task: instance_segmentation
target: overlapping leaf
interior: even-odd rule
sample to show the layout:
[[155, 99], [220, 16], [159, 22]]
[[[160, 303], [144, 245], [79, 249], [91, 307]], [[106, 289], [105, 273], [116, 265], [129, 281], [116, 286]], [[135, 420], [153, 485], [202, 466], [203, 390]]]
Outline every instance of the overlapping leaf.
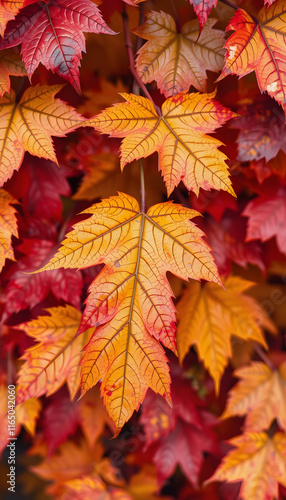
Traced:
[[286, 0], [279, 0], [269, 7], [269, 10], [265, 5], [260, 11], [258, 17], [258, 24], [244, 9], [238, 9], [228, 25], [226, 30], [236, 30], [228, 39], [225, 45], [227, 52], [225, 65], [218, 81], [231, 73], [239, 76], [243, 76], [255, 70], [258, 84], [261, 92], [265, 91], [285, 108], [286, 96], [286, 72], [284, 60], [286, 55], [285, 48], [286, 26]]
[[50, 258], [58, 242], [45, 239], [32, 238], [30, 239], [24, 239], [17, 249], [24, 254], [11, 268], [9, 272], [9, 281], [5, 290], [6, 300], [4, 312], [5, 321], [11, 314], [16, 313], [27, 308], [32, 308], [47, 297], [50, 291], [60, 300], [70, 303], [76, 307], [80, 307], [80, 301], [82, 289], [82, 278], [81, 273], [74, 273], [69, 269], [56, 270], [50, 273], [30, 274], [42, 266]]
[[18, 375], [18, 387], [17, 400], [19, 403], [34, 396], [38, 397], [44, 394], [49, 395], [55, 392], [67, 381], [68, 386], [72, 399], [75, 395], [80, 385], [80, 370], [79, 365], [82, 354], [81, 351], [83, 347], [89, 340], [91, 332], [87, 331], [82, 336], [75, 338], [80, 323], [81, 313], [72, 306], [60, 306], [47, 309], [49, 315], [40, 317], [25, 324], [22, 327], [27, 334], [40, 342], [26, 351], [22, 358], [25, 362], [20, 369]]
[[168, 97], [189, 89], [190, 85], [203, 92], [207, 91], [206, 70], [219, 71], [223, 68], [223, 58], [225, 51], [223, 47], [224, 41], [224, 32], [212, 28], [216, 21], [215, 19], [210, 19], [206, 22], [201, 34], [199, 34], [199, 25], [197, 20], [190, 21], [183, 26], [181, 32], [177, 33], [175, 22], [168, 13], [152, 11], [146, 14], [147, 19], [145, 23], [134, 31], [137, 35], [149, 41], [139, 50], [136, 62], [136, 68], [144, 83], [155, 80], [160, 90]]
[[260, 433], [246, 433], [232, 439], [229, 442], [237, 448], [228, 453], [215, 473], [208, 481], [242, 481], [239, 498], [242, 500], [265, 500], [278, 498], [278, 482], [286, 487], [286, 434], [277, 432], [271, 439], [264, 431]]
[[236, 370], [235, 376], [241, 379], [230, 392], [226, 409], [223, 415], [223, 419], [233, 415], [246, 415], [245, 428], [249, 431], [260, 431], [268, 429], [273, 419], [276, 418], [282, 429], [286, 431], [286, 362], [282, 363], [278, 370], [273, 371], [265, 364], [261, 362], [252, 362], [251, 366], [242, 367]]
[[11, 50], [2, 50], [0, 53], [0, 97], [2, 97], [5, 92], [10, 92], [10, 75], [17, 76], [22, 76], [26, 74], [25, 66], [18, 53]]
[[121, 193], [89, 208], [82, 213], [92, 214], [90, 218], [76, 225], [74, 229], [63, 242], [60, 250], [42, 270], [50, 270], [62, 267], [83, 268], [105, 262], [105, 267], [91, 285], [79, 332], [91, 326], [96, 328], [91, 340], [86, 347], [82, 362], [82, 394], [101, 380], [101, 392], [108, 410], [119, 430], [143, 401], [148, 386], [170, 401], [169, 376], [166, 357], [159, 341], [169, 348], [175, 351], [175, 310], [172, 300], [172, 292], [166, 277], [167, 270], [182, 278], [205, 279], [220, 283], [216, 268], [208, 248], [201, 238], [203, 233], [188, 220], [198, 214], [194, 211], [169, 202], [152, 206], [146, 214], [140, 212], [138, 204], [134, 198]]
[[0, 189], [0, 273], [2, 270], [4, 265], [7, 258], [14, 260], [14, 253], [11, 244], [12, 235], [18, 237], [17, 221], [16, 216], [16, 209], [11, 205], [18, 202], [4, 189]]
[[218, 391], [221, 377], [232, 353], [230, 337], [234, 335], [245, 340], [251, 339], [260, 343], [267, 348], [262, 332], [263, 327], [274, 333], [276, 331], [274, 326], [258, 303], [252, 298], [242, 293], [253, 284], [239, 277], [230, 276], [225, 282], [226, 292], [210, 283], [201, 288], [200, 284], [191, 283], [179, 302], [177, 307], [180, 317], [177, 338], [179, 356], [182, 362], [192, 344], [196, 345], [200, 359], [202, 359], [214, 380], [217, 393]]
[[236, 118], [233, 122], [233, 126], [239, 129], [239, 133], [237, 141], [238, 145], [238, 153], [237, 160], [244, 162], [265, 158], [267, 162], [276, 156], [280, 148], [286, 153], [286, 146], [284, 122], [284, 115], [278, 105], [266, 95], [262, 95], [260, 99], [252, 104], [246, 105], [238, 110], [239, 114], [243, 115]]
[[3, 36], [8, 20], [9, 21], [15, 18], [15, 16], [19, 11], [22, 8], [27, 5], [34, 2], [36, 0], [0, 0], [0, 36]]
[[191, 5], [193, 5], [194, 9], [199, 21], [200, 28], [201, 30], [207, 21], [208, 16], [214, 6], [215, 8], [217, 4], [217, 0], [190, 0]]
[[169, 98], [162, 104], [162, 116], [159, 116], [150, 100], [136, 95], [122, 93], [127, 102], [117, 104], [113, 107], [107, 109], [92, 119], [86, 121], [85, 125], [92, 126], [97, 130], [115, 137], [124, 137], [121, 146], [121, 164], [122, 168], [128, 163], [136, 159], [148, 156], [157, 151], [159, 155], [159, 168], [162, 172], [166, 184], [168, 195], [182, 180], [188, 189], [198, 194], [200, 187], [206, 190], [213, 188], [226, 190], [234, 195], [229, 178], [229, 174], [225, 162], [226, 156], [216, 148], [223, 144], [213, 137], [207, 135], [233, 117], [234, 113], [213, 100], [214, 94], [189, 94], [181, 93], [174, 97]]
[[286, 229], [285, 225], [286, 211], [286, 189], [282, 186], [278, 186], [277, 188], [262, 195], [249, 202], [242, 215], [248, 216], [247, 231], [247, 239], [250, 240], [259, 239], [263, 241], [266, 241], [275, 236], [279, 250], [283, 253], [286, 253]]
[[83, 32], [115, 34], [105, 23], [97, 6], [90, 0], [50, 0], [46, 2], [38, 2], [23, 8], [14, 21], [10, 21], [5, 32], [4, 39], [0, 45], [0, 49], [12, 47], [21, 43], [23, 59], [30, 79], [37, 67], [41, 63], [67, 80], [80, 92], [79, 72], [78, 68], [80, 63], [81, 52], [85, 50], [85, 40]]
[[57, 161], [52, 142], [51, 135], [60, 137], [73, 130], [82, 123], [83, 119], [74, 109], [58, 99], [54, 99], [55, 94], [61, 90], [61, 85], [53, 86], [37, 86], [28, 88], [19, 102], [15, 102], [15, 94], [5, 95], [0, 101], [0, 185], [2, 185], [11, 177], [14, 170], [18, 170], [21, 164], [25, 150], [33, 155], [49, 159], [57, 163]]

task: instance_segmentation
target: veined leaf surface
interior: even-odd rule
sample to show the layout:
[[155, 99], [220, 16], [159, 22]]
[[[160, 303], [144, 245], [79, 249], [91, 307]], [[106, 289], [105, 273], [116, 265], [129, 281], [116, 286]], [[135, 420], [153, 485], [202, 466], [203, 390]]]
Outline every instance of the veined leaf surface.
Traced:
[[199, 356], [214, 379], [216, 391], [218, 392], [221, 377], [232, 353], [230, 338], [234, 335], [245, 340], [250, 339], [257, 341], [267, 348], [261, 328], [263, 326], [274, 333], [276, 329], [257, 302], [251, 297], [242, 293], [253, 285], [240, 277], [230, 276], [225, 282], [226, 291], [210, 283], [201, 288], [198, 283], [191, 283], [177, 305], [180, 321], [178, 327], [177, 339], [179, 356], [182, 361], [193, 343], [197, 346]]
[[268, 429], [272, 421], [276, 418], [281, 428], [286, 431], [286, 362], [282, 363], [278, 370], [271, 370], [265, 363], [259, 362], [252, 362], [251, 366], [242, 367], [236, 370], [234, 375], [241, 379], [230, 392], [226, 409], [222, 418], [227, 418], [233, 415], [246, 415], [245, 428], [249, 431], [260, 431]]
[[42, 270], [50, 270], [62, 267], [83, 268], [105, 262], [105, 266], [91, 285], [79, 331], [83, 331], [92, 326], [95, 330], [82, 358], [82, 394], [101, 380], [101, 392], [108, 410], [118, 430], [128, 420], [143, 400], [148, 387], [161, 394], [170, 402], [169, 373], [166, 356], [160, 342], [176, 352], [175, 335], [175, 308], [172, 301], [172, 291], [166, 277], [168, 271], [185, 280], [189, 278], [210, 280], [219, 284], [220, 280], [208, 247], [202, 239], [203, 233], [189, 220], [199, 213], [170, 202], [155, 205], [148, 210], [147, 214], [140, 212], [137, 200], [121, 193], [85, 210], [92, 217], [75, 225], [75, 229], [68, 234], [58, 252]]
[[3, 185], [12, 175], [14, 170], [18, 170], [22, 162], [25, 150], [33, 155], [49, 159], [57, 163], [57, 161], [52, 142], [51, 135], [60, 137], [73, 130], [82, 123], [83, 118], [70, 106], [58, 99], [54, 99], [55, 94], [62, 90], [62, 85], [46, 86], [38, 86], [28, 88], [23, 95], [19, 103], [15, 101], [15, 95], [13, 91], [9, 97], [7, 94], [0, 100], [0, 185]]
[[214, 94], [189, 94], [181, 93], [167, 99], [162, 106], [162, 116], [159, 116], [150, 100], [136, 95], [122, 93], [127, 102], [116, 104], [113, 108], [108, 108], [93, 118], [85, 122], [84, 125], [92, 126], [97, 130], [115, 137], [124, 137], [121, 146], [121, 168], [133, 160], [148, 156], [157, 151], [159, 155], [159, 167], [165, 180], [168, 196], [182, 180], [188, 189], [198, 194], [200, 187], [208, 191], [212, 188], [225, 190], [235, 195], [230, 182], [228, 169], [225, 162], [226, 156], [216, 148], [223, 144], [217, 139], [207, 135], [233, 117], [234, 113], [213, 100]]
[[190, 85], [202, 92], [207, 91], [206, 70], [219, 71], [223, 68], [224, 44], [224, 32], [212, 28], [217, 21], [213, 19], [208, 19], [200, 35], [199, 24], [197, 20], [190, 21], [183, 26], [181, 33], [177, 33], [175, 22], [171, 16], [163, 12], [156, 12], [152, 11], [146, 15], [147, 19], [143, 25], [138, 27], [134, 32], [141, 37], [149, 41], [139, 50], [136, 65], [137, 70], [144, 83], [155, 80], [160, 90], [168, 97], [189, 89]]
[[285, 111], [286, 93], [286, 73], [285, 60], [286, 52], [285, 48], [286, 34], [286, 0], [279, 0], [268, 8], [265, 5], [260, 11], [258, 17], [258, 25], [254, 20], [247, 12], [242, 9], [238, 9], [228, 25], [227, 30], [236, 30], [228, 39], [225, 45], [227, 50], [225, 66], [217, 82], [229, 74], [235, 74], [241, 77], [255, 70], [258, 84], [261, 92], [265, 91], [279, 103], [283, 105]]
[[225, 480], [230, 482], [243, 481], [240, 491], [239, 499], [244, 500], [262, 500], [278, 498], [278, 482], [286, 488], [286, 433], [278, 432], [271, 438], [264, 432], [259, 433], [245, 433], [228, 441], [236, 447], [227, 454], [214, 474], [207, 482], [214, 481], [223, 481]]
[[12, 236], [18, 237], [17, 221], [16, 216], [16, 209], [11, 205], [18, 202], [4, 189], [0, 189], [0, 272], [1, 272], [7, 258], [14, 260], [14, 254], [13, 249], [11, 243]]
[[35, 396], [38, 397], [44, 394], [49, 395], [54, 393], [62, 386], [64, 382], [67, 382], [71, 398], [74, 398], [77, 391], [80, 385], [80, 370], [79, 365], [82, 354], [81, 351], [84, 346], [89, 340], [91, 332], [85, 332], [84, 335], [76, 338], [76, 333], [79, 327], [81, 315], [79, 311], [72, 306], [68, 305], [64, 307], [60, 306], [47, 309], [49, 315], [41, 316], [34, 320], [22, 325], [22, 329], [30, 336], [39, 342], [33, 347], [25, 351], [25, 353], [22, 357], [25, 361], [18, 373], [18, 386], [17, 401], [20, 403]]
[[12, 50], [6, 50], [0, 51], [0, 97], [2, 97], [5, 92], [10, 92], [10, 75], [17, 76], [21, 76], [26, 75], [25, 65], [21, 59], [20, 55], [16, 53]]
[[1, 49], [15, 46], [21, 43], [23, 59], [30, 79], [40, 63], [44, 64], [47, 68], [57, 73], [71, 83], [78, 92], [80, 92], [79, 71], [81, 52], [85, 50], [85, 39], [83, 32], [115, 34], [105, 23], [97, 6], [91, 0], [50, 0], [44, 2], [40, 1], [27, 6], [17, 15], [16, 19], [9, 23], [5, 32], [3, 40], [0, 46]]
[[200, 27], [200, 31], [202, 29], [207, 21], [208, 16], [214, 6], [215, 8], [217, 4], [217, 0], [190, 0], [191, 5], [193, 5], [194, 10], [198, 18]]

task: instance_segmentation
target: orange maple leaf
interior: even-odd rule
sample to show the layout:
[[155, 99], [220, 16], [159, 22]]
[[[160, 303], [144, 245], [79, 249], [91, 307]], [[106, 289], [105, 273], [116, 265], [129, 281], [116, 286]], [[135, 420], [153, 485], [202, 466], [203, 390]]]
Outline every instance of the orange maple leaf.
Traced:
[[166, 184], [168, 196], [181, 180], [188, 189], [198, 194], [200, 187], [206, 190], [213, 188], [225, 190], [235, 196], [229, 177], [228, 167], [225, 163], [226, 156], [216, 148], [222, 145], [219, 140], [207, 135], [233, 117], [234, 113], [213, 100], [214, 94], [189, 94], [181, 93], [167, 99], [162, 106], [162, 116], [159, 116], [150, 100], [136, 95], [122, 93], [122, 97], [128, 102], [117, 104], [113, 107], [105, 110], [95, 117], [85, 122], [85, 126], [92, 126], [97, 130], [115, 137], [124, 137], [121, 146], [121, 168], [131, 161], [148, 156], [157, 151], [159, 155], [159, 168], [162, 172]]
[[147, 19], [143, 25], [137, 28], [132, 32], [149, 41], [139, 50], [136, 62], [136, 70], [144, 83], [156, 81], [160, 90], [168, 97], [189, 89], [191, 84], [203, 93], [207, 90], [206, 70], [217, 72], [221, 70], [223, 66], [224, 46], [224, 32], [212, 28], [217, 21], [216, 19], [208, 19], [200, 35], [199, 21], [195, 20], [190, 21], [183, 26], [181, 32], [177, 33], [175, 22], [170, 15], [164, 12], [152, 11], [146, 14]]
[[199, 214], [194, 211], [169, 202], [156, 205], [150, 208], [147, 214], [140, 212], [138, 202], [130, 196], [121, 193], [87, 209], [83, 213], [93, 214], [90, 218], [74, 225], [75, 229], [69, 233], [56, 254], [42, 270], [49, 270], [61, 268], [83, 268], [105, 262], [105, 267], [91, 285], [79, 332], [91, 326], [96, 328], [82, 358], [82, 395], [101, 379], [101, 392], [108, 410], [118, 430], [138, 407], [144, 398], [148, 387], [161, 394], [170, 402], [170, 382], [167, 360], [160, 342], [175, 352], [175, 310], [172, 300], [172, 291], [166, 277], [168, 271], [183, 279], [190, 278], [211, 280], [220, 284], [219, 276], [208, 247], [202, 239], [203, 233], [189, 219]]
[[7, 258], [14, 260], [14, 253], [12, 248], [11, 243], [12, 236], [18, 237], [17, 221], [16, 216], [16, 211], [12, 204], [17, 204], [18, 202], [7, 192], [3, 189], [0, 189], [0, 273], [2, 270], [4, 265]]
[[227, 418], [234, 415], [246, 415], [245, 428], [250, 432], [255, 431], [259, 432], [268, 428], [274, 418], [276, 418], [280, 426], [286, 431], [286, 362], [282, 363], [278, 370], [273, 371], [265, 364], [261, 362], [252, 362], [251, 365], [237, 369], [234, 373], [235, 376], [241, 379], [230, 392], [228, 398], [227, 407], [221, 418]]
[[238, 9], [228, 25], [226, 30], [236, 30], [228, 39], [225, 45], [227, 52], [225, 65], [221, 74], [217, 82], [229, 74], [235, 74], [241, 77], [255, 70], [258, 84], [261, 92], [267, 91], [271, 97], [275, 98], [278, 103], [283, 105], [285, 111], [286, 93], [286, 73], [284, 60], [286, 54], [285, 50], [286, 30], [286, 0], [278, 0], [268, 8], [265, 6], [260, 10], [257, 23], [247, 12], [242, 9]]
[[262, 327], [266, 328], [273, 333], [277, 331], [259, 304], [251, 297], [242, 293], [254, 284], [239, 277], [229, 276], [225, 283], [226, 291], [209, 283], [202, 287], [198, 283], [192, 282], [188, 287], [178, 303], [177, 308], [179, 315], [179, 320], [177, 336], [178, 352], [182, 362], [192, 344], [195, 344], [200, 358], [204, 363], [214, 380], [217, 393], [218, 391], [221, 377], [229, 359], [232, 355], [232, 351], [230, 339], [234, 335], [245, 340], [254, 340], [260, 343], [267, 349], [267, 345], [263, 336]]
[[68, 388], [72, 399], [73, 399], [80, 385], [80, 370], [79, 365], [82, 354], [81, 351], [83, 347], [88, 341], [90, 337], [90, 333], [88, 330], [83, 336], [75, 338], [80, 322], [81, 315], [79, 311], [72, 306], [65, 306], [53, 307], [46, 310], [49, 315], [40, 317], [20, 326], [27, 334], [40, 342], [30, 349], [26, 350], [22, 358], [25, 362], [19, 370], [17, 383], [18, 383], [17, 401], [20, 403], [34, 396], [38, 397], [44, 394], [50, 395], [55, 392], [67, 381]]
[[233, 482], [242, 481], [242, 485], [239, 497], [242, 500], [265, 500], [278, 498], [278, 482], [286, 488], [286, 433], [277, 432], [271, 439], [264, 431], [260, 433], [245, 433], [228, 441], [237, 448], [229, 452], [224, 458], [222, 462], [214, 474], [206, 483], [213, 481], [224, 481]]
[[13, 50], [6, 49], [8, 50], [1, 50], [0, 53], [0, 97], [2, 97], [5, 92], [10, 92], [10, 75], [15, 76], [22, 76], [26, 75], [25, 65], [21, 59], [20, 54], [19, 54]]
[[15, 95], [13, 91], [9, 97], [6, 93], [0, 102], [0, 185], [2, 185], [11, 177], [14, 170], [18, 170], [22, 162], [25, 150], [33, 155], [49, 159], [57, 163], [57, 161], [52, 142], [51, 135], [60, 137], [65, 135], [66, 132], [70, 132], [80, 125], [84, 119], [70, 106], [58, 99], [54, 99], [54, 95], [60, 91], [63, 87], [62, 85], [46, 86], [41, 86], [37, 85], [26, 90], [19, 102], [15, 101]]

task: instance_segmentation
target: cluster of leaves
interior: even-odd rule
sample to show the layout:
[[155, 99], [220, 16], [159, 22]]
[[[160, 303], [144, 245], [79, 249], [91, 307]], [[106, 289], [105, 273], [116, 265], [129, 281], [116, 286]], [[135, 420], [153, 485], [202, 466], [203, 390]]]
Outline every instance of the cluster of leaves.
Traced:
[[8, 433], [7, 386], [16, 383], [17, 489], [19, 497], [105, 500], [191, 499], [266, 500], [286, 498], [286, 383], [285, 322], [286, 174], [285, 110], [286, 95], [286, 0], [241, 0], [234, 3], [224, 0], [106, 0], [99, 6], [91, 0], [0, 0], [0, 255], [1, 285], [0, 451], [4, 453], [0, 471], [6, 478]]

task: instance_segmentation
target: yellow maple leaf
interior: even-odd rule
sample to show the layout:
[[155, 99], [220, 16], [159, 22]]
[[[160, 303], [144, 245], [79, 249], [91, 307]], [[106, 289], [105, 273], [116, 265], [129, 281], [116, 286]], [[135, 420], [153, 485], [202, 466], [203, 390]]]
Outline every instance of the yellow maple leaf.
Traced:
[[81, 315], [79, 311], [72, 306], [68, 305], [66, 306], [53, 307], [46, 310], [49, 315], [40, 317], [20, 326], [27, 334], [40, 342], [25, 352], [21, 359], [26, 360], [20, 369], [18, 375], [18, 387], [17, 400], [19, 403], [34, 396], [38, 397], [44, 394], [49, 395], [56, 392], [66, 380], [71, 397], [73, 399], [80, 385], [80, 370], [79, 365], [82, 353], [81, 352], [82, 348], [88, 341], [91, 333], [87, 330], [83, 336], [75, 337], [80, 323]]
[[239, 497], [242, 500], [265, 500], [278, 498], [278, 482], [286, 488], [286, 433], [277, 432], [271, 439], [265, 432], [259, 433], [245, 433], [228, 441], [236, 447], [225, 456], [221, 464], [213, 475], [207, 482], [216, 481], [224, 481], [233, 482], [242, 481], [242, 485]]
[[252, 362], [251, 366], [248, 366], [237, 369], [234, 373], [235, 376], [241, 379], [230, 392], [228, 398], [227, 407], [221, 418], [227, 418], [233, 415], [246, 415], [245, 427], [249, 432], [267, 430], [273, 419], [276, 418], [280, 426], [286, 431], [286, 362], [282, 363], [278, 370], [273, 371], [265, 364], [261, 362]]
[[128, 195], [121, 193], [87, 209], [83, 213], [92, 214], [90, 218], [74, 225], [75, 229], [69, 233], [56, 254], [42, 270], [49, 270], [61, 268], [83, 268], [105, 262], [105, 266], [90, 287], [85, 309], [79, 331], [83, 331], [90, 326], [95, 327], [95, 332], [86, 348], [82, 361], [82, 394], [101, 380], [101, 391], [108, 411], [118, 430], [128, 420], [143, 400], [148, 387], [161, 394], [170, 402], [170, 383], [166, 357], [160, 342], [175, 352], [175, 310], [172, 300], [172, 291], [166, 277], [168, 271], [183, 279], [190, 278], [211, 280], [220, 284], [219, 276], [208, 247], [202, 239], [203, 234], [189, 219], [197, 216], [197, 212], [169, 202], [155, 205], [145, 213], [140, 212], [138, 202]]
[[174, 20], [168, 13], [152, 11], [146, 14], [147, 21], [132, 32], [149, 41], [139, 50], [136, 65], [138, 73], [144, 83], [155, 81], [166, 98], [188, 89], [192, 85], [201, 92], [206, 92], [207, 88], [206, 70], [217, 72], [222, 69], [224, 58], [224, 32], [212, 28], [217, 21], [216, 19], [208, 19], [200, 34], [199, 20], [191, 20], [183, 26], [181, 32], [178, 34]]
[[247, 12], [242, 9], [238, 9], [228, 25], [226, 30], [236, 30], [228, 39], [225, 45], [227, 52], [225, 65], [221, 74], [217, 81], [230, 74], [235, 74], [241, 77], [255, 70], [258, 84], [261, 92], [266, 91], [279, 103], [283, 105], [285, 110], [286, 94], [285, 88], [286, 82], [285, 60], [286, 21], [286, 0], [278, 0], [268, 8], [265, 6], [259, 11], [257, 23]]
[[86, 121], [83, 125], [92, 126], [97, 130], [115, 137], [124, 137], [121, 146], [121, 168], [131, 161], [148, 156], [155, 152], [159, 153], [159, 168], [162, 172], [166, 184], [168, 196], [181, 180], [188, 189], [198, 194], [200, 187], [206, 190], [213, 188], [225, 190], [235, 196], [229, 177], [228, 167], [225, 163], [226, 156], [216, 148], [223, 144], [218, 140], [208, 135], [235, 115], [233, 112], [225, 108], [213, 99], [215, 94], [189, 94], [181, 93], [167, 99], [162, 106], [162, 116], [159, 116], [150, 100], [144, 97], [122, 93], [127, 102], [116, 104], [113, 108], [108, 108], [95, 117]]
[[0, 50], [0, 97], [2, 97], [5, 92], [10, 92], [10, 80], [9, 75], [17, 76], [21, 76], [26, 75], [25, 65], [21, 58], [19, 53], [16, 52], [12, 49]]
[[226, 291], [209, 283], [202, 287], [197, 283], [191, 283], [188, 287], [177, 305], [179, 316], [177, 339], [179, 357], [182, 362], [191, 345], [196, 345], [199, 356], [214, 379], [216, 391], [218, 392], [221, 377], [232, 353], [230, 338], [234, 335], [245, 340], [250, 339], [260, 343], [267, 349], [267, 345], [264, 339], [262, 331], [263, 326], [273, 333], [277, 331], [273, 324], [268, 318], [258, 303], [251, 297], [242, 293], [254, 284], [239, 277], [231, 276], [225, 281]]
[[26, 151], [33, 155], [49, 159], [57, 163], [57, 159], [54, 150], [52, 142], [51, 135], [60, 137], [73, 130], [80, 125], [84, 119], [70, 106], [58, 99], [54, 99], [54, 95], [60, 91], [63, 87], [62, 85], [46, 86], [41, 86], [37, 85], [26, 90], [19, 102], [15, 101], [15, 95], [12, 91], [10, 96], [5, 94], [0, 101], [0, 185], [3, 185], [12, 175], [14, 170], [18, 170], [23, 159], [24, 153]]
[[11, 243], [12, 236], [18, 237], [17, 221], [16, 216], [16, 211], [12, 205], [18, 203], [8, 192], [3, 189], [0, 189], [0, 273], [2, 270], [4, 265], [7, 258], [14, 260], [14, 253], [12, 248]]
[[42, 406], [40, 400], [35, 397], [33, 397], [17, 405], [15, 409], [17, 423], [23, 425], [27, 431], [32, 435], [36, 434], [35, 433], [36, 423], [38, 419]]

